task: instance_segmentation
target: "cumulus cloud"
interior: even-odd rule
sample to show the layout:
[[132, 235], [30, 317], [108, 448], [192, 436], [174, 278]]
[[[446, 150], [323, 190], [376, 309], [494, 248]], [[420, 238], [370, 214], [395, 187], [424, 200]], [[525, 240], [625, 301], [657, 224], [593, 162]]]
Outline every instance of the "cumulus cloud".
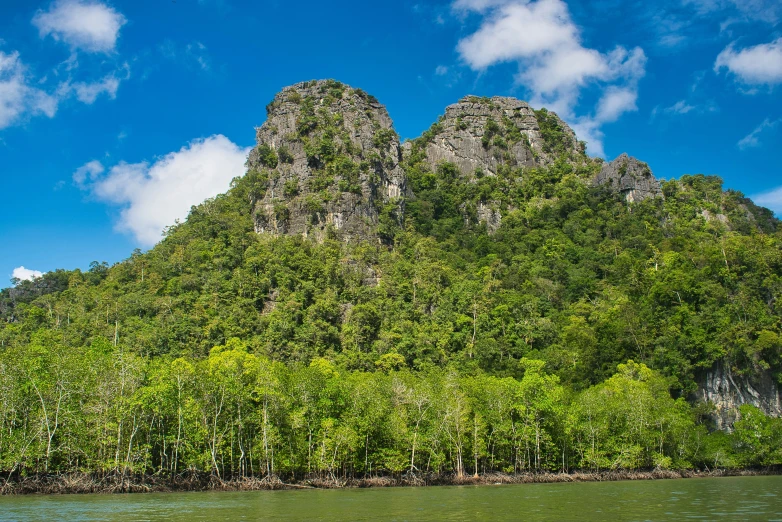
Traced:
[[94, 82], [74, 81], [68, 80], [61, 83], [49, 93], [39, 87], [46, 83], [46, 77], [36, 81], [28, 75], [26, 67], [17, 51], [6, 53], [0, 50], [0, 130], [25, 121], [32, 116], [43, 115], [54, 118], [60, 104], [64, 101], [73, 97], [84, 104], [93, 104], [102, 93], [114, 100], [121, 82], [130, 76], [128, 64], [124, 64], [122, 68]]
[[94, 182], [105, 170], [105, 169], [101, 162], [97, 160], [92, 160], [76, 170], [72, 176], [73, 181], [78, 185], [83, 185], [87, 182]]
[[87, 83], [81, 82], [76, 83], [72, 86], [78, 100], [86, 104], [90, 104], [94, 103], [98, 96], [104, 93], [108, 95], [110, 99], [115, 99], [119, 84], [119, 79], [113, 76], [108, 76], [98, 82]]
[[55, 40], [64, 42], [72, 48], [88, 52], [110, 53], [114, 51], [120, 30], [127, 20], [124, 16], [113, 8], [103, 3], [92, 0], [57, 0], [52, 3], [47, 11], [39, 10], [32, 19], [32, 23], [38, 28], [41, 37], [52, 36]]
[[[86, 82], [62, 83], [58, 89], [58, 94], [63, 98], [73, 95], [81, 102], [90, 105], [96, 101], [98, 97], [104, 94], [111, 99], [115, 99], [121, 82], [130, 77], [129, 67], [126, 62], [121, 69], [105, 76], [100, 80], [92, 82]], [[120, 76], [120, 72], [124, 72], [124, 76]]]
[[[521, 0], [456, 0], [452, 5], [456, 11], [480, 13], [483, 19], [477, 31], [458, 42], [457, 49], [462, 59], [474, 70], [481, 71], [495, 64], [506, 62], [517, 63], [519, 68], [515, 81], [530, 90], [532, 105], [548, 107], [585, 133], [592, 153], [602, 154], [600, 126], [616, 120], [625, 112], [637, 110], [637, 83], [645, 74], [646, 57], [642, 49], [637, 47], [631, 50], [618, 46], [606, 53], [582, 45], [579, 30], [572, 20], [566, 3], [561, 0], [539, 0], [532, 2]], [[576, 117], [575, 112], [582, 89], [595, 83], [605, 88], [592, 116]]]
[[742, 150], [757, 147], [761, 145], [760, 136], [764, 131], [774, 129], [779, 124], [782, 119], [772, 121], [767, 118], [751, 132], [737, 143], [737, 146]]
[[772, 42], [736, 50], [733, 44], [724, 49], [717, 57], [714, 67], [715, 72], [720, 72], [722, 69], [726, 69], [737, 77], [741, 82], [751, 85], [772, 85], [782, 83], [782, 37]]
[[165, 228], [186, 217], [191, 207], [228, 189], [233, 178], [244, 174], [244, 165], [249, 149], [240, 147], [221, 134], [192, 141], [178, 151], [169, 153], [152, 163], [132, 163], [121, 162], [106, 171], [101, 163], [92, 161], [79, 168], [73, 175], [74, 179], [96, 199], [121, 208], [117, 230], [132, 233], [141, 244], [151, 245], [157, 242]]
[[44, 274], [39, 271], [25, 268], [24, 266], [19, 266], [21, 267], [14, 268], [12, 274], [12, 278], [22, 281], [31, 281], [42, 276]]
[[606, 90], [598, 103], [595, 119], [600, 122], [605, 123], [615, 121], [624, 113], [637, 110], [636, 102], [638, 94], [636, 88], [623, 88], [614, 86], [610, 86]]
[[53, 117], [57, 111], [58, 99], [33, 85], [26, 73], [26, 68], [19, 58], [19, 52], [14, 52], [7, 54], [0, 50], [0, 129], [8, 127], [22, 120], [25, 116], [43, 114], [49, 117]]
[[782, 215], [782, 187], [777, 188], [751, 197], [751, 199], [758, 205], [763, 206], [771, 210], [778, 215]]

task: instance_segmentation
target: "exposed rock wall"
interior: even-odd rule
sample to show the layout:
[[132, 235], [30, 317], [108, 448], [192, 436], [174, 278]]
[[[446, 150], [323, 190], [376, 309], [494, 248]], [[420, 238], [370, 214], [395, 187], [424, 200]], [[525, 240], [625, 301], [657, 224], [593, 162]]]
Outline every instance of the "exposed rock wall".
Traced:
[[[433, 172], [441, 163], [450, 163], [456, 166], [464, 180], [473, 181], [481, 177], [497, 175], [501, 167], [534, 167], [547, 165], [563, 154], [574, 159], [583, 157], [583, 149], [572, 130], [554, 114], [545, 110], [535, 111], [527, 103], [513, 98], [503, 97], [482, 98], [468, 95], [457, 103], [447, 107], [444, 115], [424, 135], [424, 161]], [[476, 208], [478, 222], [485, 223], [490, 234], [495, 232], [501, 224], [502, 214], [497, 201], [482, 201]], [[405, 152], [410, 154], [414, 148], [406, 143]], [[465, 222], [469, 224], [470, 218], [465, 213]]]
[[[473, 176], [478, 169], [487, 175], [495, 175], [500, 165], [532, 167], [551, 163], [559, 151], [554, 148], [561, 147], [561, 151], [576, 154], [580, 152], [577, 140], [572, 130], [553, 113], [545, 112], [536, 113], [527, 103], [513, 98], [501, 97], [483, 98], [468, 96], [447, 107], [444, 115], [432, 130], [435, 137], [426, 144], [426, 161], [434, 168], [442, 162], [454, 163], [465, 176]], [[547, 142], [541, 129], [547, 125], [558, 126], [561, 133], [559, 143]], [[539, 122], [539, 115], [546, 118], [546, 122]]]
[[782, 395], [776, 382], [768, 372], [761, 372], [748, 376], [734, 374], [727, 365], [719, 363], [706, 373], [696, 393], [696, 400], [712, 403], [714, 407], [713, 419], [717, 429], [730, 431], [734, 422], [738, 417], [738, 407], [744, 404], [750, 404], [756, 406], [768, 415], [777, 417], [782, 416]]
[[605, 186], [624, 195], [628, 202], [638, 201], [662, 195], [662, 191], [660, 185], [647, 164], [640, 161], [623, 153], [613, 161], [605, 164], [595, 180], [596, 185]]
[[[412, 145], [401, 145], [385, 108], [372, 96], [332, 80], [302, 82], [283, 89], [267, 107], [268, 119], [257, 131], [257, 145], [248, 156], [248, 168], [259, 172], [266, 185], [254, 202], [256, 231], [260, 233], [300, 235], [320, 239], [329, 234], [348, 240], [382, 240], [382, 232], [378, 229], [383, 217], [402, 223], [406, 196], [410, 196], [404, 171], [401, 165], [403, 154], [411, 154]], [[535, 111], [525, 102], [513, 98], [468, 96], [446, 108], [445, 114], [420, 140], [424, 162], [434, 171], [443, 162], [454, 163], [464, 179], [472, 182], [482, 176], [494, 176], [503, 167], [540, 167], [548, 165], [563, 155], [574, 161], [587, 161], [583, 147], [572, 130], [554, 114], [543, 109]], [[632, 202], [661, 194], [660, 186], [646, 164], [624, 154], [603, 168], [594, 183], [612, 187]], [[496, 201], [482, 201], [476, 210], [479, 222], [485, 222], [490, 233], [497, 230], [502, 220], [502, 213]]]
[[344, 239], [376, 240], [380, 214], [388, 204], [395, 204], [394, 219], [401, 219], [406, 189], [405, 174], [400, 166], [401, 154], [400, 144], [387, 111], [374, 97], [335, 81], [327, 80], [300, 83], [282, 90], [268, 107], [268, 119], [257, 131], [257, 144], [248, 157], [248, 168], [264, 173], [268, 179], [266, 190], [255, 204], [256, 231], [260, 233], [301, 235], [318, 239], [330, 232]]

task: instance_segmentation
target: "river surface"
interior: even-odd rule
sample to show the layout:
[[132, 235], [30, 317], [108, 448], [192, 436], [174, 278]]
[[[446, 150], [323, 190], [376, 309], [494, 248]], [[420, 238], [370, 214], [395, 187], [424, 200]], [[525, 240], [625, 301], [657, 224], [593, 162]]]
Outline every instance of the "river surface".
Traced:
[[81, 495], [0, 497], [0, 520], [19, 521], [58, 520], [89, 521], [300, 520], [387, 520], [391, 521], [490, 520], [628, 520], [782, 520], [782, 476], [642, 481], [408, 488], [282, 491], [105, 495]]

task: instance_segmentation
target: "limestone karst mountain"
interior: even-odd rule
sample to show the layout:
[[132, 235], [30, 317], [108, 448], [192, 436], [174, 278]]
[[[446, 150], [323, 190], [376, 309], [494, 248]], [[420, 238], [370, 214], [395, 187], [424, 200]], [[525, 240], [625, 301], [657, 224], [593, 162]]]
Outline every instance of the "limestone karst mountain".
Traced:
[[[339, 437], [374, 445], [368, 452], [398, 471], [413, 426], [379, 415], [364, 399], [388, 401], [388, 413], [413, 404], [406, 381], [441, 375], [424, 388], [453, 394], [445, 401], [431, 395], [432, 408], [516, 403], [516, 413], [498, 415], [477, 409], [470, 425], [487, 441], [515, 414], [521, 423], [529, 405], [512, 392], [522, 379], [537, 375], [524, 390], [561, 389], [539, 401], [540, 418], [553, 419], [541, 433], [528, 432], [531, 447], [542, 440], [547, 466], [612, 466], [619, 461], [635, 467], [705, 465], [732, 454], [753, 465], [765, 463], [721, 436], [704, 440], [707, 430], [732, 428], [742, 410], [777, 417], [782, 413], [782, 227], [774, 216], [714, 176], [692, 175], [658, 182], [647, 165], [624, 154], [612, 162], [589, 157], [571, 129], [554, 114], [513, 99], [467, 97], [446, 109], [444, 115], [418, 138], [401, 145], [387, 111], [372, 96], [334, 81], [313, 81], [284, 88], [270, 104], [245, 173], [224, 193], [193, 207], [186, 221], [169, 228], [162, 242], [113, 266], [95, 262], [88, 271], [59, 270], [0, 292], [0, 378], [0, 407], [1, 444], [24, 460], [30, 440], [38, 440], [31, 470], [47, 459], [46, 413], [30, 387], [29, 368], [41, 368], [43, 390], [56, 406], [59, 389], [67, 395], [67, 413], [59, 448], [93, 448], [93, 463], [114, 465], [117, 443], [110, 438], [121, 421], [127, 438], [142, 446], [125, 455], [156, 455], [155, 467], [177, 461], [163, 456], [177, 436], [182, 411], [172, 402], [178, 377], [195, 396], [185, 402], [190, 433], [199, 433], [203, 412], [241, 382], [248, 394], [219, 427], [194, 440], [202, 460], [180, 460], [181, 471], [194, 462], [212, 469], [217, 433], [243, 435], [249, 449], [268, 426], [237, 427], [236, 420], [261, 421], [259, 394], [275, 387], [279, 450], [290, 452], [291, 472], [309, 472], [306, 460]], [[588, 460], [594, 406], [605, 407], [603, 441], [615, 440], [600, 461]], [[385, 426], [369, 437], [342, 430], [357, 408], [367, 413], [363, 427]], [[347, 388], [323, 381], [355, 384], [358, 395], [333, 397], [306, 404], [298, 401]], [[310, 442], [302, 423], [308, 414], [323, 415], [319, 437]], [[124, 418], [101, 417], [114, 402], [125, 405]], [[85, 465], [68, 453], [61, 455], [62, 471]], [[648, 435], [631, 442], [624, 437], [640, 426]], [[523, 444], [501, 461], [512, 469]], [[113, 376], [139, 388], [129, 397]], [[446, 437], [431, 449], [438, 452], [457, 439]], [[244, 450], [223, 446], [226, 460]], [[646, 447], [643, 459], [621, 461]], [[631, 404], [614, 392], [631, 389]], [[452, 408], [440, 419], [462, 419]], [[632, 431], [616, 422], [633, 418]], [[95, 447], [95, 430], [105, 435]], [[430, 436], [444, 437], [439, 427]]]
[[[330, 234], [345, 240], [384, 240], [383, 224], [403, 222], [406, 201], [417, 196], [409, 188], [404, 164], [411, 161], [422, 163], [432, 172], [445, 163], [454, 166], [465, 181], [474, 182], [485, 176], [497, 176], [500, 170], [544, 167], [561, 158], [580, 164], [597, 162], [585, 155], [585, 145], [557, 115], [544, 109], [534, 110], [527, 103], [513, 98], [468, 96], [446, 108], [444, 115], [419, 139], [401, 144], [387, 111], [373, 96], [333, 80], [304, 82], [284, 88], [267, 107], [267, 120], [257, 131], [257, 145], [250, 154], [247, 164], [249, 169], [263, 173], [267, 185], [255, 202], [255, 226], [257, 233], [294, 235], [322, 239]], [[603, 168], [596, 182], [607, 183], [626, 196], [630, 202], [661, 194], [659, 184], [643, 164], [624, 155]], [[484, 199], [475, 204], [475, 222], [485, 224], [490, 232], [495, 232], [502, 222], [503, 206], [495, 199]], [[468, 223], [471, 218], [465, 204], [464, 218]]]
[[329, 231], [338, 231], [343, 238], [366, 239], [373, 235], [381, 213], [388, 204], [395, 208], [386, 211], [400, 216], [406, 189], [405, 176], [400, 166], [402, 158], [399, 141], [385, 108], [364, 92], [331, 80], [303, 82], [283, 89], [267, 107], [268, 119], [257, 131], [258, 146], [252, 150], [247, 163], [249, 169], [268, 170], [268, 188], [256, 203], [255, 214], [256, 230], [260, 233], [287, 234], [322, 237]]

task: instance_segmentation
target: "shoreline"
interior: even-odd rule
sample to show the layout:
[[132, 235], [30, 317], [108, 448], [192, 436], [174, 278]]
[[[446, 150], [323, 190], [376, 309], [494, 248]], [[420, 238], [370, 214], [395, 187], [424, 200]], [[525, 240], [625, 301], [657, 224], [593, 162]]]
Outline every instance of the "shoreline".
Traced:
[[345, 478], [314, 476], [287, 482], [276, 476], [259, 478], [252, 477], [224, 480], [208, 473], [190, 472], [171, 477], [163, 477], [159, 475], [126, 475], [116, 473], [99, 476], [87, 473], [68, 473], [30, 476], [13, 480], [6, 477], [0, 479], [0, 495], [57, 494], [165, 493], [172, 492], [245, 491], [312, 489], [336, 489], [473, 485], [477, 486], [548, 483], [596, 482], [638, 480], [658, 480], [752, 476], [782, 475], [782, 467], [774, 466], [757, 469], [675, 470], [626, 471], [622, 470], [593, 472], [581, 471], [567, 473], [551, 472], [509, 474], [501, 473], [487, 473], [476, 476], [462, 476], [429, 474], [369, 477], [365, 478]]

